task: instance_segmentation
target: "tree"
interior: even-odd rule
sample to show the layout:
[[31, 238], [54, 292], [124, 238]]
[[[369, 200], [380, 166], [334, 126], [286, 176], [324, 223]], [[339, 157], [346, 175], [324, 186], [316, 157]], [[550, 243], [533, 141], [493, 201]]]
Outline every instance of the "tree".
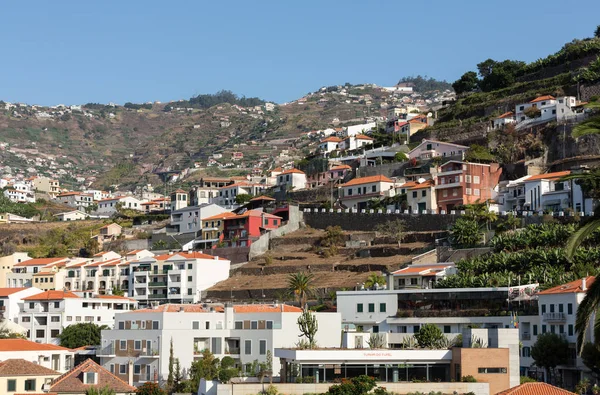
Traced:
[[310, 273], [300, 272], [296, 273], [292, 273], [288, 275], [288, 289], [290, 293], [294, 295], [301, 306], [303, 306], [307, 303], [308, 297], [312, 295], [314, 291], [313, 283], [314, 281], [314, 275]]
[[584, 364], [590, 370], [592, 374], [596, 379], [600, 379], [600, 349], [598, 345], [589, 342], [584, 345], [581, 353], [581, 357]]
[[380, 286], [385, 286], [386, 284], [386, 280], [384, 276], [380, 274], [376, 273], [371, 273], [367, 279], [364, 284], [365, 288], [369, 289], [372, 288], [377, 285]]
[[173, 377], [173, 384], [171, 388], [172, 393], [177, 393], [185, 391], [185, 382], [184, 384], [179, 358], [175, 358], [175, 371]]
[[[160, 387], [159, 384], [152, 382], [145, 382], [145, 383], [138, 387], [137, 388], [136, 395], [167, 395], [167, 392]], [[196, 389], [197, 391], [197, 386]]]
[[458, 96], [459, 95], [465, 93], [469, 93], [477, 90], [479, 82], [479, 80], [477, 77], [477, 73], [473, 72], [474, 71], [470, 71], [465, 73], [456, 81], [452, 85], [452, 86]]
[[218, 378], [219, 368], [219, 359], [214, 356], [207, 348], [202, 353], [202, 358], [193, 362], [189, 370], [189, 376], [190, 378], [187, 390], [193, 392], [197, 391], [201, 379], [212, 380]]
[[315, 337], [318, 330], [318, 322], [316, 316], [306, 307], [305, 307], [302, 314], [298, 318], [297, 323], [299, 327], [301, 334], [299, 337], [303, 337], [303, 336], [307, 339], [307, 343], [308, 348], [312, 349], [316, 348], [316, 342]]
[[406, 226], [405, 222], [399, 219], [378, 224], [375, 228], [375, 231], [393, 239], [398, 245], [398, 247], [401, 247], [401, 243], [405, 235]]
[[524, 110], [523, 112], [527, 117], [531, 119], [538, 118], [541, 116], [541, 110], [538, 108], [533, 106]]
[[246, 204], [247, 203], [251, 200], [253, 196], [249, 194], [238, 194], [235, 199], [237, 204], [242, 205]]
[[125, 295], [125, 291], [123, 290], [118, 286], [114, 286], [112, 289], [112, 295], [119, 296], [123, 296]]
[[554, 333], [548, 332], [539, 335], [537, 340], [531, 350], [531, 356], [535, 361], [536, 365], [546, 369], [551, 382], [553, 382], [554, 370], [556, 366], [567, 363], [569, 356], [569, 348], [568, 341], [564, 337]]
[[107, 386], [104, 387], [100, 389], [96, 387], [92, 386], [86, 390], [86, 395], [116, 395], [116, 392], [112, 389]]
[[433, 324], [424, 324], [420, 329], [418, 333], [414, 335], [420, 348], [436, 348], [440, 342], [444, 337], [443, 333], [439, 327]]
[[99, 326], [93, 323], [80, 323], [72, 325], [66, 327], [59, 336], [61, 346], [71, 349], [89, 345], [99, 345], [101, 342], [101, 331], [109, 328], [107, 325]]
[[487, 147], [482, 146], [477, 144], [473, 144], [467, 151], [465, 156], [465, 160], [471, 162], [491, 162], [497, 160]]
[[232, 357], [226, 356], [221, 360], [219, 368], [218, 378], [221, 383], [228, 383], [231, 379], [239, 374], [239, 369], [235, 368], [235, 361]]
[[453, 247], [460, 248], [472, 248], [478, 246], [481, 242], [481, 228], [479, 224], [476, 220], [467, 218], [458, 218], [450, 230], [450, 241]]
[[174, 377], [174, 368], [175, 362], [173, 346], [173, 340], [171, 337], [170, 344], [170, 352], [169, 357], [168, 372], [169, 370], [167, 381], [167, 389], [171, 392], [173, 391]]
[[370, 377], [366, 375], [362, 375], [344, 381], [340, 384], [333, 385], [329, 387], [327, 394], [334, 395], [365, 395], [371, 391], [372, 389], [376, 387], [376, 380], [374, 377]]
[[600, 38], [600, 25], [598, 25], [595, 30], [594, 35], [595, 38]]
[[394, 156], [394, 160], [397, 162], [404, 162], [408, 160], [408, 156], [405, 153], [401, 152], [397, 152]]

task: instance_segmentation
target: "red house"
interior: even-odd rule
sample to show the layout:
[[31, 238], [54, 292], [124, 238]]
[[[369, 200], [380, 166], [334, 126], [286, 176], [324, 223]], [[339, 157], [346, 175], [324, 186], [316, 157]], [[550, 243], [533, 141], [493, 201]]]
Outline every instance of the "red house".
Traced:
[[269, 214], [259, 210], [248, 210], [246, 212], [224, 219], [223, 241], [230, 247], [241, 247], [250, 246], [253, 241], [257, 239], [268, 230], [276, 229], [281, 226], [282, 218], [275, 215]]

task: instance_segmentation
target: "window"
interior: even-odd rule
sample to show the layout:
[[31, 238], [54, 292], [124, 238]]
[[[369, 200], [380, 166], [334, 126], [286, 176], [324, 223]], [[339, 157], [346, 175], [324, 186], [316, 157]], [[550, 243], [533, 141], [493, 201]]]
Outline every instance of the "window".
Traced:
[[556, 329], [555, 325], [550, 325], [550, 332], [552, 333], [556, 333]]
[[357, 311], [358, 313], [362, 313], [363, 311], [363, 305], [362, 303], [358, 303], [357, 306]]
[[273, 321], [266, 321], [266, 329], [273, 329]]
[[258, 329], [258, 321], [251, 321], [251, 329], [256, 330], [254, 329]]
[[245, 340], [244, 343], [244, 351], [245, 355], [251, 355], [251, 348], [252, 350], [251, 344], [251, 340]]
[[471, 188], [466, 188], [466, 195], [471, 195], [472, 193], [472, 192]]
[[564, 334], [564, 325], [559, 325], [559, 332], [560, 334]]
[[199, 330], [199, 321], [193, 321], [192, 324], [192, 329], [195, 330]]
[[222, 338], [218, 337], [215, 337], [211, 338], [211, 352], [214, 354], [221, 354], [222, 352]]
[[[125, 328], [125, 323], [126, 322], [122, 321], [118, 323], [118, 329], [120, 330], [124, 330]], [[67, 320], [70, 321], [69, 317], [67, 317]]]
[[380, 312], [385, 313], [386, 311], [386, 303], [380, 303]]
[[23, 317], [22, 317], [21, 321], [22, 323], [29, 322], [30, 322], [30, 317], [25, 316]]
[[45, 330], [41, 329], [37, 329], [39, 330], [36, 330], [36, 338], [41, 338], [45, 337]]
[[76, 322], [81, 322], [81, 316], [76, 316], [75, 319]]
[[507, 373], [507, 369], [505, 368], [478, 368], [478, 373], [481, 374], [496, 374]]
[[60, 302], [54, 302], [54, 308], [59, 308], [60, 306]]
[[542, 304], [541, 309], [542, 314], [545, 314], [546, 312], [546, 305], [544, 304]]
[[547, 332], [547, 327], [546, 325], [542, 325], [541, 329], [542, 333], [542, 334]]
[[60, 316], [52, 316], [51, 318], [51, 322], [60, 322]]
[[30, 302], [29, 304], [29, 308], [32, 309], [34, 309], [35, 304], [34, 302]]
[[449, 325], [444, 325], [444, 333], [451, 333], [451, 326]]
[[425, 190], [424, 190], [421, 192], [421, 196], [424, 197], [428, 196], [427, 195], [427, 191]]
[[369, 303], [368, 306], [368, 312], [371, 313], [375, 312], [375, 304], [373, 303]]
[[538, 327], [537, 325], [533, 325], [533, 335], [536, 336], [538, 335]]
[[568, 303], [567, 306], [567, 314], [572, 315], [573, 313], [573, 305], [572, 303]]
[[554, 313], [555, 311], [555, 306], [554, 304], [550, 304], [550, 313]]
[[480, 196], [480, 189], [474, 189], [473, 191], [475, 196]]
[[120, 340], [119, 349], [122, 350], [126, 350], [127, 348], [127, 341], [125, 340]]
[[188, 288], [187, 293], [188, 296], [191, 296], [192, 294], [192, 289], [190, 288]]
[[444, 196], [442, 197], [447, 197], [448, 195], [448, 190], [444, 189], [442, 195]]
[[523, 347], [522, 350], [522, 357], [529, 357], [531, 356], [530, 347]]
[[7, 391], [16, 391], [16, 380], [14, 379], [11, 379], [7, 380]]
[[412, 196], [413, 198], [417, 198], [417, 191], [413, 191]]
[[159, 321], [152, 321], [152, 329], [154, 330], [158, 330], [159, 328]]
[[51, 332], [51, 338], [57, 338], [59, 336], [60, 332], [60, 330], [56, 329], [52, 329]]
[[236, 321], [234, 325], [234, 328], [239, 330], [243, 329], [243, 322], [241, 321]]
[[259, 340], [259, 355], [266, 355], [267, 343], [267, 341], [265, 340]]
[[420, 329], [420, 326], [418, 325], [414, 325], [413, 328], [413, 333], [419, 333]]
[[188, 267], [187, 267], [190, 271], [192, 268], [192, 264], [190, 263], [188, 263]]
[[568, 336], [573, 336], [574, 334], [574, 328], [572, 324], [569, 324], [568, 327]]
[[372, 188], [372, 192], [376, 192], [376, 185], [373, 185]]
[[564, 311], [564, 309], [563, 304], [558, 304], [558, 311], [559, 313], [563, 313]]
[[123, 364], [122, 364], [120, 365], [119, 366], [119, 374], [123, 375], [127, 373], [127, 365]]
[[36, 389], [36, 379], [28, 379], [26, 380], [25, 381], [24, 390], [27, 391], [35, 391]]
[[473, 183], [475, 184], [479, 184], [480, 182], [480, 177], [478, 176], [473, 176]]
[[192, 276], [188, 276], [187, 279], [188, 282], [191, 282], [192, 280]]
[[134, 374], [137, 375], [141, 374], [141, 365], [137, 364], [135, 364], [134, 367]]
[[141, 343], [142, 345], [141, 340], [134, 340], [134, 350], [141, 350]]
[[209, 330], [210, 328], [210, 323], [211, 322], [207, 321], [205, 323], [205, 329]]
[[466, 175], [465, 177], [465, 181], [468, 183], [471, 183], [472, 182], [472, 178], [471, 175]]

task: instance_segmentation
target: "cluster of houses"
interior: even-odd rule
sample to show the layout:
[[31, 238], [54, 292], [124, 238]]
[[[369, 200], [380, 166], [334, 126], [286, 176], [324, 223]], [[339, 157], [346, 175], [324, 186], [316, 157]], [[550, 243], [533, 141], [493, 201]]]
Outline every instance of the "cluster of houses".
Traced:
[[550, 95], [544, 95], [535, 98], [528, 102], [516, 104], [514, 111], [508, 111], [493, 119], [492, 124], [492, 128], [501, 128], [509, 124], [515, 124], [517, 128], [520, 128], [548, 122], [566, 122], [581, 117], [584, 112], [584, 105], [588, 103], [579, 101], [576, 97], [570, 96], [555, 97]]

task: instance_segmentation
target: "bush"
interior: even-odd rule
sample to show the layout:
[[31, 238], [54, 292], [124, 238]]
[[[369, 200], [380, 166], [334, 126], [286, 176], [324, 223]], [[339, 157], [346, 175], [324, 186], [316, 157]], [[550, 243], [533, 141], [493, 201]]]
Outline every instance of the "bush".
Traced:
[[445, 337], [440, 328], [433, 324], [424, 324], [420, 329], [418, 333], [414, 335], [414, 336], [418, 343], [419, 347], [424, 348], [436, 348], [441, 340]]
[[468, 382], [473, 383], [477, 382], [477, 379], [471, 375], [466, 375], [468, 376], [464, 376], [461, 378], [461, 382]]

